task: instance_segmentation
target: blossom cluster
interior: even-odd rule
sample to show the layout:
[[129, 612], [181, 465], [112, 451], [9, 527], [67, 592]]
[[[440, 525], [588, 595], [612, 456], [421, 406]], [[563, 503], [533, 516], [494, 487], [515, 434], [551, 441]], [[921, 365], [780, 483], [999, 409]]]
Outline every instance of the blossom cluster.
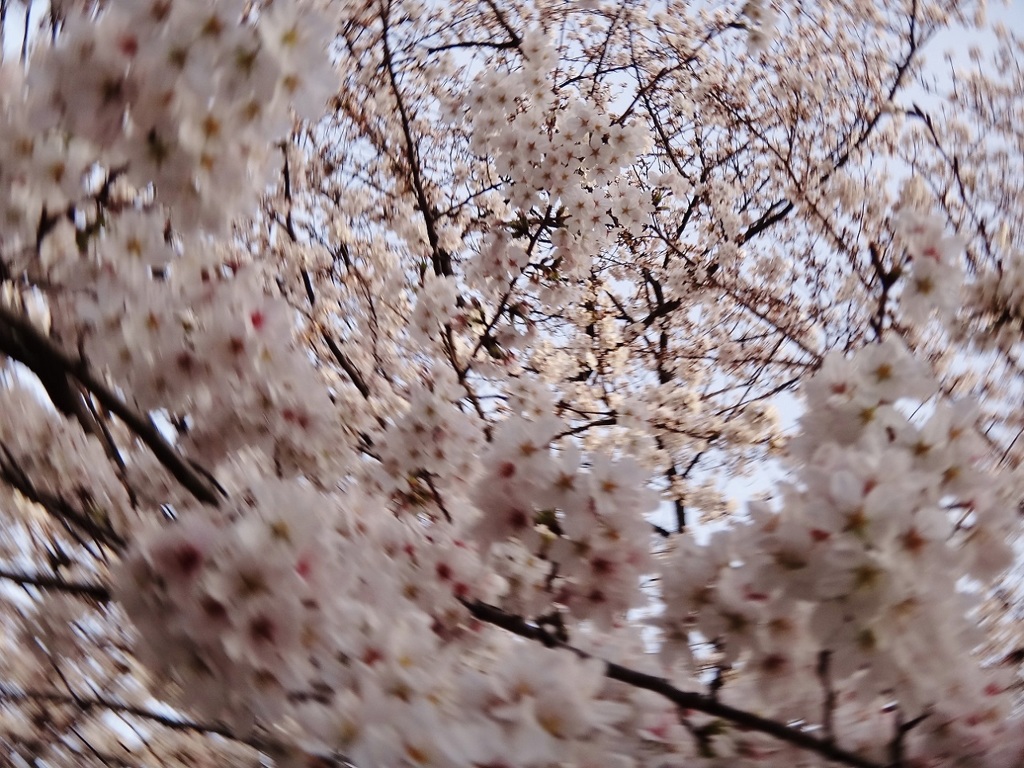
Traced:
[[960, 292], [963, 276], [957, 261], [965, 245], [960, 238], [946, 235], [941, 224], [932, 217], [908, 209], [897, 215], [895, 223], [897, 233], [907, 252], [909, 267], [909, 273], [901, 299], [902, 314], [909, 320], [919, 322], [936, 312], [942, 320], [949, 320], [959, 306]]
[[[472, 486], [479, 469], [479, 455], [484, 439], [480, 426], [453, 405], [459, 398], [452, 383], [440, 376], [438, 381], [416, 387], [408, 396], [408, 410], [372, 440], [379, 463], [367, 470], [372, 485], [387, 497], [400, 497], [408, 509], [421, 509], [436, 504], [442, 497], [457, 501]], [[435, 514], [453, 515], [453, 509], [436, 509]], [[454, 513], [461, 518], [459, 508]]]
[[[653, 204], [651, 196], [622, 173], [651, 143], [646, 129], [639, 121], [615, 122], [604, 108], [584, 96], [557, 94], [552, 79], [554, 49], [544, 33], [535, 29], [522, 44], [522, 67], [512, 72], [492, 70], [483, 73], [466, 101], [473, 127], [471, 149], [492, 159], [512, 212], [526, 220], [546, 210], [559, 218], [552, 257], [559, 272], [571, 277], [586, 274], [590, 263], [585, 255], [609, 244], [616, 229], [638, 237], [649, 217]], [[471, 283], [483, 285], [492, 279], [501, 284], [518, 275], [529, 261], [529, 253], [521, 237], [511, 241], [500, 232], [491, 232], [469, 276]]]
[[[14, 256], [12, 267], [49, 286], [40, 295], [58, 337], [74, 338], [93, 366], [129, 390], [134, 403], [145, 411], [165, 410], [195, 457], [214, 467], [242, 446], [258, 447], [285, 472], [301, 463], [339, 468], [326, 449], [336, 413], [294, 340], [295, 316], [264, 274], [233, 248], [214, 243], [202, 234], [222, 232], [233, 216], [252, 207], [267, 183], [273, 142], [286, 133], [294, 116], [311, 117], [320, 109], [333, 79], [326, 54], [329, 40], [319, 14], [302, 4], [278, 3], [257, 9], [239, 0], [222, 0], [201, 8], [188, 2], [113, 3], [98, 11], [70, 7], [55, 45], [37, 47], [27, 75], [5, 79], [0, 97], [1, 205], [7, 225], [0, 238]], [[293, 375], [267, 376], [269, 369]]]
[[[669, 653], [697, 637], [716, 643], [724, 660], [750, 673], [748, 681], [759, 688], [766, 710], [792, 717], [811, 718], [818, 703], [823, 662], [843, 705], [863, 710], [889, 703], [909, 718], [928, 715], [908, 743], [909, 754], [928, 760], [952, 759], [958, 745], [970, 744], [973, 764], [995, 764], [993, 755], [1018, 744], [1010, 720], [1009, 677], [964, 664], [978, 638], [973, 616], [984, 597], [984, 585], [1012, 564], [1013, 488], [986, 473], [976, 411], [967, 402], [934, 401], [938, 388], [927, 369], [893, 336], [848, 358], [832, 352], [806, 387], [807, 411], [801, 419], [801, 433], [789, 447], [793, 483], [783, 486], [777, 510], [762, 502], [750, 506], [748, 522], [714, 535], [707, 547], [683, 546], [663, 567], [665, 612], [661, 620]], [[867, 755], [882, 760], [886, 725], [879, 721], [878, 730], [864, 737]]]
[[980, 273], [963, 291], [963, 303], [969, 314], [969, 320], [951, 329], [955, 339], [967, 341], [977, 348], [988, 350], [995, 349], [1007, 351], [1014, 350], [1020, 341], [1021, 329], [1024, 325], [1024, 251], [1008, 248], [1006, 257], [1002, 261], [998, 269], [990, 269]]
[[[318, 596], [325, 590], [341, 587], [344, 572], [324, 536], [323, 519], [316, 515], [316, 499], [295, 499], [296, 488], [267, 485], [253, 490], [250, 499], [240, 498], [220, 523], [189, 512], [175, 524], [140, 537], [132, 554], [121, 565], [123, 575], [118, 578], [119, 597], [141, 634], [140, 652], [155, 671], [173, 675], [189, 705], [213, 716], [240, 710], [265, 719], [279, 716], [285, 692], [301, 690], [315, 669], [313, 659], [332, 634]], [[296, 513], [285, 514], [285, 501]]]
[[[289, 106], [301, 116], [316, 116], [331, 88], [324, 62], [328, 39], [319, 20], [300, 4], [274, 4], [253, 15], [243, 0], [223, 0], [202, 6], [183, 2], [138, 2], [109, 4], [94, 20], [86, 10], [74, 10], [65, 18], [59, 45], [39, 48], [28, 74], [27, 130], [68, 135], [87, 142], [93, 153], [91, 159], [74, 140], [63, 148], [60, 140], [42, 141], [38, 150], [26, 147], [37, 167], [60, 166], [53, 150], [68, 152], [72, 161], [56, 180], [65, 186], [80, 184], [84, 157], [111, 167], [124, 167], [128, 179], [139, 189], [153, 183], [159, 201], [174, 211], [173, 222], [178, 229], [222, 231], [229, 217], [252, 206], [255, 194], [266, 182], [267, 157], [272, 141], [290, 126]], [[35, 199], [36, 207], [45, 202], [52, 214], [54, 199]]]
[[604, 681], [603, 663], [511, 639], [491, 627], [467, 625], [459, 600], [496, 600], [508, 586], [485, 570], [473, 547], [415, 519], [381, 514], [373, 498], [352, 489], [342, 497], [279, 481], [251, 481], [247, 487], [233, 487], [232, 502], [213, 517], [197, 508], [182, 509], [178, 520], [141, 535], [116, 574], [117, 597], [139, 631], [138, 653], [165, 682], [162, 692], [190, 710], [230, 722], [237, 733], [247, 733], [256, 722], [292, 721], [296, 755], [341, 753], [359, 765], [491, 765], [512, 753], [523, 766], [547, 766], [593, 752], [595, 738], [628, 751], [631, 747], [614, 725], [667, 707], [636, 704]]
[[[580, 451], [570, 444], [555, 453], [548, 446], [562, 424], [551, 416], [534, 421], [523, 418], [509, 418], [498, 430], [483, 461], [485, 468], [472, 497], [482, 516], [473, 533], [486, 546], [499, 542], [523, 548], [534, 557], [517, 558], [534, 576], [516, 579], [517, 592], [507, 598], [529, 614], [548, 607], [545, 602], [562, 604], [574, 617], [593, 620], [605, 628], [623, 617], [629, 609], [646, 602], [640, 590], [641, 576], [649, 571], [651, 530], [643, 515], [657, 506], [657, 497], [644, 486], [644, 474], [639, 465], [630, 459], [615, 460], [595, 455], [584, 468]], [[536, 568], [538, 557], [546, 563], [544, 571]]]

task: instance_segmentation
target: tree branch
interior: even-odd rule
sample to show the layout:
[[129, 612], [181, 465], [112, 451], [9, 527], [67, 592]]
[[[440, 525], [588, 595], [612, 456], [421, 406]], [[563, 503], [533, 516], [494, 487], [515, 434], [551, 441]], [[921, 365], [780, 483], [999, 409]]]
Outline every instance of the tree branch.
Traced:
[[109, 589], [103, 585], [99, 584], [66, 581], [60, 578], [41, 574], [32, 574], [10, 571], [0, 567], [0, 578], [7, 580], [20, 585], [55, 591], [87, 597], [99, 603], [108, 603], [111, 598]]
[[54, 369], [62, 371], [65, 375], [76, 380], [93, 395], [103, 408], [119, 417], [151, 451], [176, 480], [201, 502], [217, 506], [221, 498], [216, 488], [183, 457], [163, 436], [149, 417], [140, 414], [130, 407], [91, 372], [86, 360], [70, 356], [27, 320], [6, 307], [0, 306], [0, 328], [14, 343], [3, 349], [7, 354], [25, 365], [36, 374], [51, 375]]
[[103, 697], [89, 698], [52, 691], [19, 690], [0, 683], [0, 701], [15, 703], [46, 703], [73, 707], [83, 712], [87, 712], [93, 709], [103, 709], [114, 713], [128, 715], [149, 721], [173, 730], [216, 735], [234, 741], [239, 741], [262, 751], [270, 747], [271, 743], [261, 739], [240, 739], [224, 726], [186, 720], [159, 713], [145, 708]]
[[453, 276], [451, 256], [439, 244], [439, 237], [436, 230], [435, 213], [427, 198], [426, 191], [419, 162], [417, 145], [413, 137], [411, 123], [399, 86], [389, 40], [390, 28], [389, 9], [384, 1], [381, 5], [382, 37], [382, 49], [384, 60], [400, 119], [405, 146], [405, 152], [411, 176], [411, 183], [425, 226], [432, 257], [433, 270], [437, 276]]
[[116, 549], [122, 548], [126, 542], [118, 533], [108, 526], [101, 525], [92, 516], [73, 507], [61, 497], [38, 489], [20, 466], [15, 457], [6, 445], [0, 442], [0, 478], [31, 502], [37, 504], [62, 523], [66, 530], [74, 536], [78, 542], [88, 549], [88, 544], [81, 538], [76, 529], [91, 537], [98, 543], [104, 543]]
[[[728, 721], [741, 728], [766, 734], [805, 750], [815, 753], [827, 759], [855, 768], [884, 768], [882, 766], [799, 729], [716, 701], [707, 695], [678, 689], [666, 679], [631, 669], [615, 663], [605, 661], [605, 675], [609, 678], [637, 688], [657, 693], [683, 709], [697, 711]], [[585, 659], [597, 658], [588, 653], [561, 641], [542, 628], [521, 617], [507, 613], [496, 607], [478, 601], [472, 602], [463, 600], [462, 603], [477, 620], [497, 626], [522, 637], [539, 642], [548, 647], [568, 650]]]
[[359, 371], [339, 347], [330, 334], [324, 331], [322, 337], [325, 343], [339, 365], [345, 372], [354, 386], [355, 386], [364, 399], [370, 399], [370, 392], [369, 388], [363, 379]]

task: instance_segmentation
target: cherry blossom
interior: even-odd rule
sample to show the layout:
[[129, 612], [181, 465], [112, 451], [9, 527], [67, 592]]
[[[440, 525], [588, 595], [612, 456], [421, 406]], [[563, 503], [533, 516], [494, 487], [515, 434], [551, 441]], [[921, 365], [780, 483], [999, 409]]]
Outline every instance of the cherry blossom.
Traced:
[[[16, 765], [231, 765], [488, 768], [847, 765], [856, 768], [1020, 765], [1022, 417], [1019, 342], [1024, 323], [1024, 223], [1019, 210], [1022, 42], [970, 3], [737, 2], [659, 7], [638, 4], [277, 0], [20, 2], [0, 12], [0, 577], [0, 762]], [[992, 44], [929, 69], [935, 40], [955, 24]]]

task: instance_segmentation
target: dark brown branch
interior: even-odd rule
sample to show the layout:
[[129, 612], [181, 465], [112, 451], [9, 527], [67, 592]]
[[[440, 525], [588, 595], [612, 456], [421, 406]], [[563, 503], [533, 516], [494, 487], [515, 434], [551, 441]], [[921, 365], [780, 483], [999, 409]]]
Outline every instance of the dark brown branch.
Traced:
[[[365, 400], [370, 398], [370, 391], [361, 374], [328, 333], [324, 330], [322, 337], [325, 343], [339, 365]], [[299, 243], [294, 225], [292, 213], [292, 203], [293, 199], [290, 164], [286, 147], [282, 143], [281, 147], [284, 157], [283, 169], [282, 171], [285, 197], [288, 204], [288, 209], [285, 221], [285, 229], [293, 243]], [[309, 272], [301, 268], [300, 272], [307, 298], [311, 307], [316, 307], [316, 295]]]
[[25, 16], [20, 58], [22, 67], [25, 68], [27, 64], [29, 48], [29, 43], [31, 36], [31, 27], [32, 3], [28, 1], [25, 5]]
[[510, 49], [518, 47], [519, 43], [516, 41], [509, 40], [500, 42], [488, 41], [459, 41], [428, 48], [427, 51], [432, 54], [449, 50], [464, 48], [488, 48], [500, 50]]
[[345, 372], [353, 384], [365, 400], [370, 398], [370, 390], [358, 370], [348, 358], [329, 334], [325, 332], [321, 335], [338, 364]]
[[499, 23], [515, 46], [520, 46], [522, 38], [512, 26], [494, 0], [485, 0], [485, 1], [494, 14]]
[[0, 578], [25, 586], [87, 597], [99, 603], [107, 603], [111, 599], [109, 589], [101, 584], [70, 582], [60, 578], [43, 574], [30, 574], [11, 571], [0, 568]]
[[417, 477], [421, 478], [426, 484], [431, 492], [431, 496], [443, 515], [448, 524], [452, 522], [452, 518], [435, 484], [431, 473], [424, 470]]
[[890, 746], [890, 763], [888, 768], [901, 768], [904, 764], [904, 744], [907, 734], [929, 716], [930, 713], [926, 712], [908, 721], [904, 721], [902, 711], [896, 707], [895, 728], [895, 734]]
[[73, 507], [62, 498], [37, 488], [23, 470], [12, 453], [6, 445], [0, 444], [0, 478], [31, 502], [37, 504], [62, 523], [66, 530], [73, 535], [78, 543], [89, 549], [88, 545], [77, 532], [80, 531], [97, 542], [106, 544], [117, 549], [122, 548], [126, 542], [118, 533], [108, 526], [102, 525], [91, 516]]
[[830, 743], [835, 743], [834, 720], [834, 713], [837, 701], [836, 694], [831, 682], [830, 672], [831, 652], [823, 649], [819, 654], [817, 669], [817, 674], [822, 687], [824, 698], [822, 717], [823, 728], [826, 740]]
[[[180, 453], [167, 441], [150, 418], [135, 411], [93, 374], [84, 359], [74, 357], [65, 352], [27, 320], [5, 307], [0, 306], [0, 329], [14, 342], [11, 356], [37, 374], [40, 369], [46, 374], [58, 370], [78, 382], [93, 395], [103, 408], [117, 416], [151, 451], [172, 476], [198, 500], [216, 506], [220, 500], [218, 492], [202, 474], [196, 471]], [[32, 354], [19, 356], [19, 351], [30, 350]]]
[[[684, 710], [698, 711], [727, 721], [740, 728], [763, 733], [836, 762], [855, 768], [884, 768], [882, 766], [799, 729], [716, 701], [706, 694], [680, 690], [665, 679], [605, 661], [605, 674], [608, 678], [661, 695]], [[480, 602], [462, 601], [467, 610], [478, 620], [497, 626], [522, 637], [539, 642], [548, 647], [569, 650], [581, 658], [590, 659], [595, 657], [560, 640], [544, 629], [518, 616], [507, 613], [496, 607]]]

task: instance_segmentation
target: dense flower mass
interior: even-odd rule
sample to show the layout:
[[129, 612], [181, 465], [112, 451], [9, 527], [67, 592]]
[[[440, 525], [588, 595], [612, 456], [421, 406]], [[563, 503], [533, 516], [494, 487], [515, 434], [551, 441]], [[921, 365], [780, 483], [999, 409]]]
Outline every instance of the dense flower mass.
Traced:
[[[1020, 520], [1024, 502], [1021, 334], [1024, 329], [1024, 202], [1020, 197], [1024, 43], [970, 2], [806, 3], [785, 0], [692, 4], [310, 0], [8, 0], [0, 9], [0, 763], [21, 766], [355, 766], [359, 768], [694, 768], [843, 765], [858, 768], [1023, 767]], [[930, 41], [946, 27], [987, 36], [993, 53], [951, 60], [948, 84], [929, 74]]]

